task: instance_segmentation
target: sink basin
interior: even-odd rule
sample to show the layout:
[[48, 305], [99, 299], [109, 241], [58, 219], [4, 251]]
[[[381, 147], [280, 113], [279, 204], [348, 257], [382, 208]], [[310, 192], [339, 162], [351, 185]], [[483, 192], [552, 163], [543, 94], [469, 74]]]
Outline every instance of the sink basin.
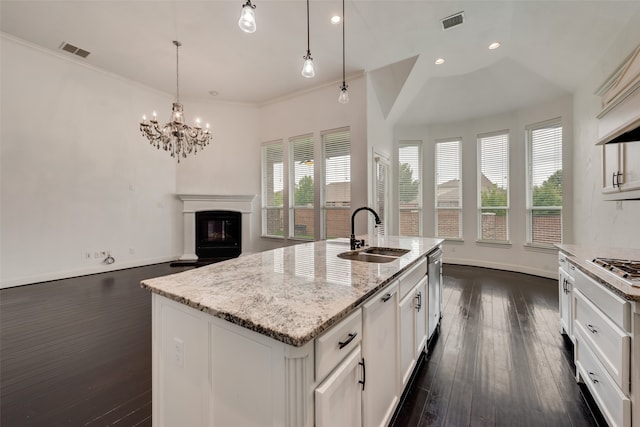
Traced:
[[372, 247], [364, 250], [343, 252], [337, 255], [339, 258], [354, 261], [377, 263], [388, 263], [393, 261], [410, 251], [405, 249], [393, 248]]
[[388, 256], [399, 257], [411, 251], [407, 249], [396, 248], [376, 247], [371, 247], [364, 250], [363, 253]]

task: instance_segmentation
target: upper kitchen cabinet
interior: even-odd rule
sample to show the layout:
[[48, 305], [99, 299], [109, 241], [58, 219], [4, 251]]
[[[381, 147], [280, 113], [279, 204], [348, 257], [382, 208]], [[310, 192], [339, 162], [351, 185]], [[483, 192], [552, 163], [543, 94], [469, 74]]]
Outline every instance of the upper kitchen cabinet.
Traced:
[[602, 110], [598, 116], [599, 122], [599, 138], [598, 145], [602, 145], [602, 191], [604, 200], [640, 199], [640, 45], [601, 87], [597, 93], [602, 96]]

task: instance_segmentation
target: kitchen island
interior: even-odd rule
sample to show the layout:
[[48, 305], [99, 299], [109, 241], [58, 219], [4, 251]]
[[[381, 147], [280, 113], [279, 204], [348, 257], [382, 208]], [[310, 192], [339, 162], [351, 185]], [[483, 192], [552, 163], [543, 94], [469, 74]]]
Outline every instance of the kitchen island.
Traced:
[[294, 426], [333, 425], [338, 419], [342, 425], [377, 425], [388, 422], [432, 331], [428, 324], [435, 314], [439, 322], [440, 259], [427, 256], [440, 248], [442, 239], [398, 237], [365, 237], [369, 246], [407, 249], [407, 253], [388, 263], [354, 261], [338, 258], [338, 254], [349, 250], [348, 242], [336, 241], [306, 243], [250, 255], [177, 274], [143, 281], [142, 286], [153, 292], [153, 425], [158, 426], [186, 425], [193, 426]]
[[606, 268], [597, 263], [601, 262], [629, 264], [628, 260], [640, 260], [640, 249], [596, 248], [563, 244], [559, 248], [559, 298], [561, 328], [574, 344], [574, 354], [577, 380], [586, 385], [609, 425], [623, 427], [640, 426], [640, 394], [637, 387], [640, 382], [640, 282], [623, 271], [617, 270], [605, 263]]

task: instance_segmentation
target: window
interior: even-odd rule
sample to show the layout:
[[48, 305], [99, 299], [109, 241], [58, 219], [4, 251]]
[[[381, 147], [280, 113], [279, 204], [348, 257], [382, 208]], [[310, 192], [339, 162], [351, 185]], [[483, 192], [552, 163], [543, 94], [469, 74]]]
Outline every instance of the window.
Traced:
[[313, 139], [311, 134], [307, 135], [296, 137], [290, 139], [290, 163], [291, 181], [289, 189], [290, 199], [289, 236], [294, 238], [314, 240], [315, 219], [314, 204], [315, 199], [314, 176], [314, 154]]
[[461, 229], [462, 212], [460, 160], [460, 153], [461, 139], [441, 141], [436, 141], [436, 153], [435, 157], [436, 169], [436, 235], [440, 238], [452, 238], [457, 239], [462, 238]]
[[283, 144], [281, 140], [263, 144], [262, 149], [262, 236], [280, 237], [284, 237], [283, 220], [283, 205], [284, 175], [283, 152]]
[[527, 229], [528, 233], [527, 240], [528, 244], [549, 246], [562, 241], [562, 205], [563, 201], [562, 182], [562, 126], [559, 119], [527, 127]]
[[374, 183], [375, 188], [374, 193], [374, 209], [377, 213], [382, 223], [376, 227], [376, 234], [383, 236], [387, 235], [386, 222], [387, 224], [388, 196], [389, 175], [390, 163], [388, 159], [376, 154], [374, 155], [375, 167], [375, 172]]
[[324, 231], [327, 238], [350, 237], [351, 176], [350, 133], [349, 129], [340, 129], [321, 133], [324, 160], [323, 169], [323, 205]]
[[400, 142], [398, 155], [399, 159], [398, 179], [399, 209], [399, 234], [402, 236], [421, 236], [421, 230], [422, 205], [421, 176], [421, 142], [417, 141]]
[[478, 157], [479, 161], [478, 190], [478, 239], [484, 241], [498, 241], [505, 242], [509, 240], [508, 228], [509, 224], [509, 136], [507, 131], [497, 133], [482, 135], [478, 137]]

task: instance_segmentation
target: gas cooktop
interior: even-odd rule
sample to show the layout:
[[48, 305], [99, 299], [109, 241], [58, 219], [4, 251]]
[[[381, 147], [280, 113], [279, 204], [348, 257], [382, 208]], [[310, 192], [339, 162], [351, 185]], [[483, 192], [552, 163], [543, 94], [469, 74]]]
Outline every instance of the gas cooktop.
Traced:
[[612, 273], [626, 280], [635, 286], [640, 286], [640, 261], [611, 258], [594, 258], [592, 262]]

